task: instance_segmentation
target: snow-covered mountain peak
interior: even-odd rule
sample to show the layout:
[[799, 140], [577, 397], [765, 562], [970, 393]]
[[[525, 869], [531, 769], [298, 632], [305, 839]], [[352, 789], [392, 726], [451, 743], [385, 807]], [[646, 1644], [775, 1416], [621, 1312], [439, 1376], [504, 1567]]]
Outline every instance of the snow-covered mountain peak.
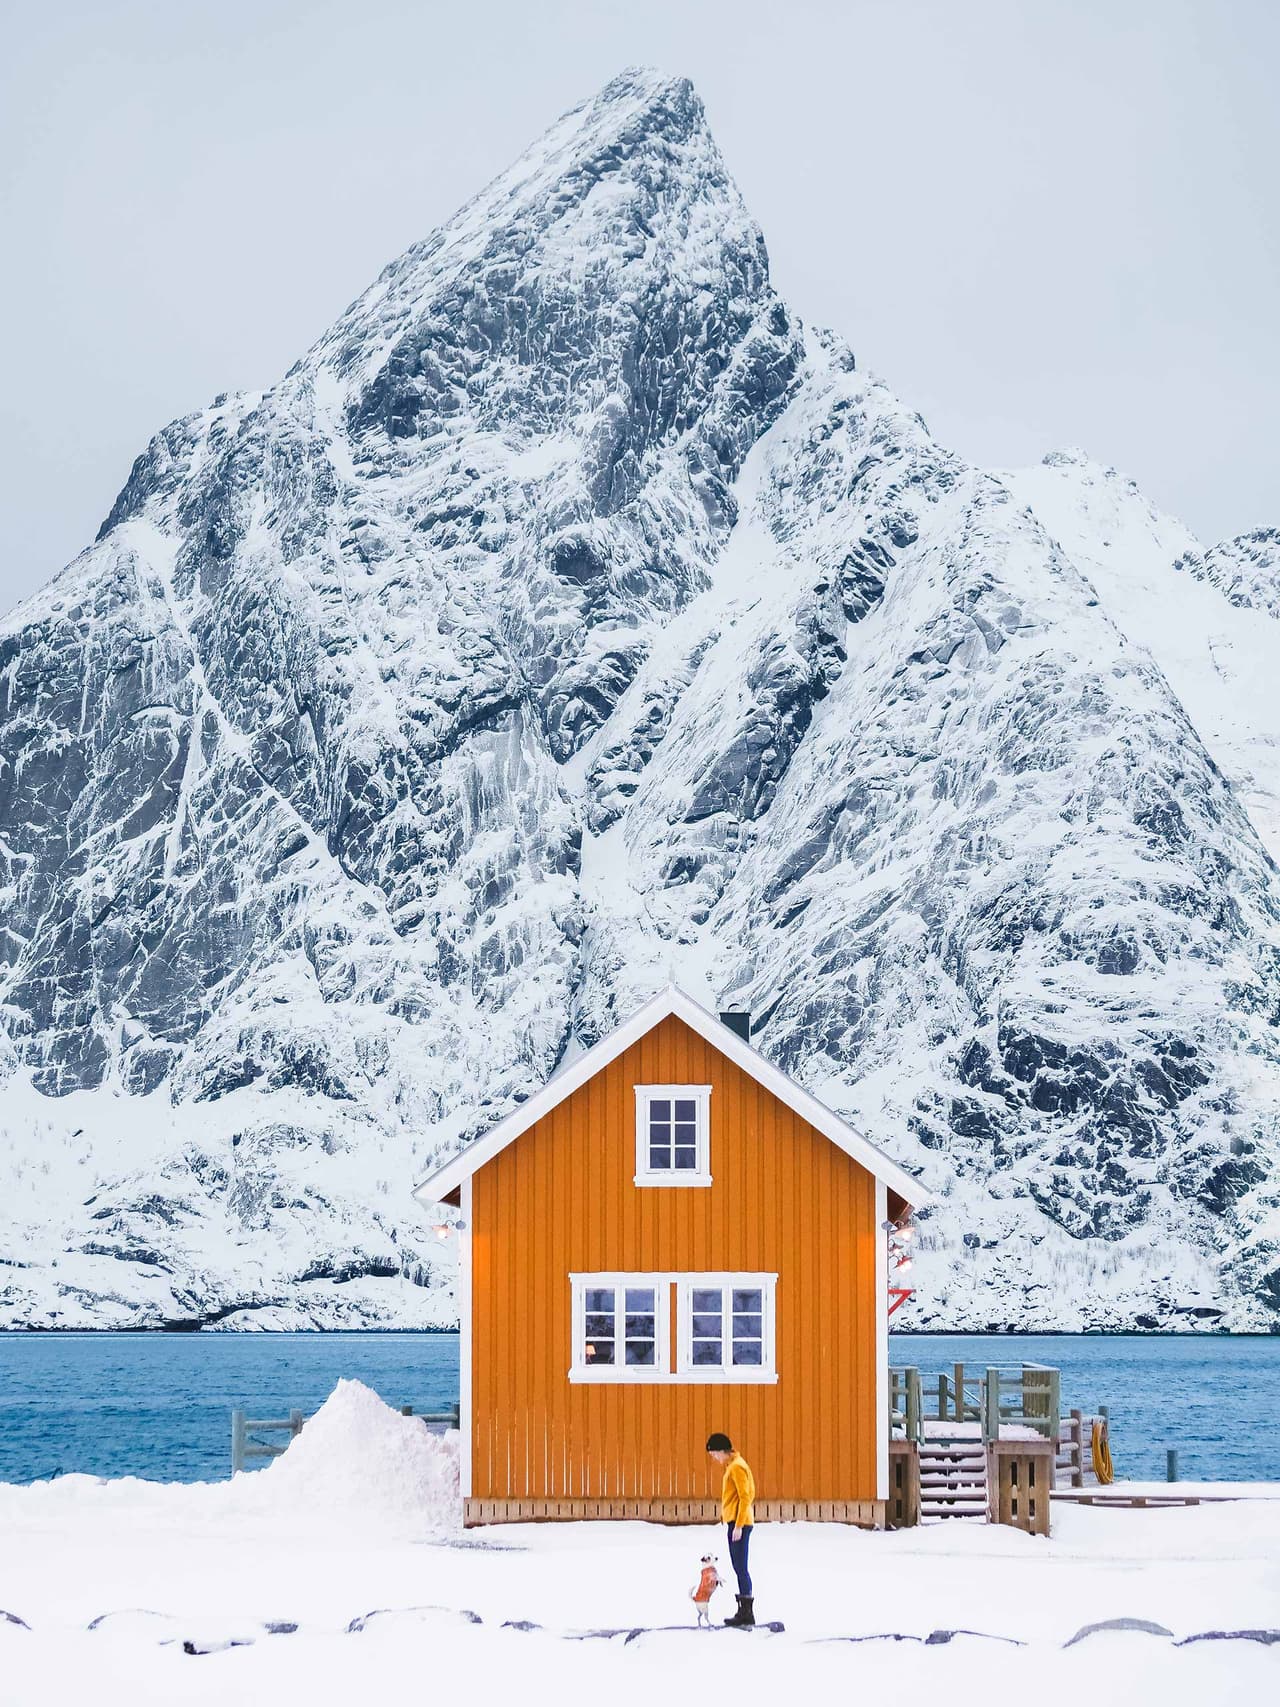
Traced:
[[[315, 348], [304, 367], [323, 360], [358, 387], [371, 381], [404, 337], [449, 342], [456, 281], [464, 280], [463, 299], [482, 293], [489, 302], [485, 334], [518, 340], [536, 321], [531, 311], [550, 295], [577, 314], [590, 305], [623, 321], [654, 269], [705, 272], [708, 285], [716, 282], [720, 249], [742, 248], [760, 270], [767, 270], [760, 233], [741, 202], [707, 127], [701, 103], [688, 80], [641, 69], [624, 72], [592, 100], [569, 112], [521, 157], [436, 232], [391, 263]], [[514, 308], [518, 323], [508, 324], [503, 308]]]
[[1274, 625], [1171, 563], [1199, 547], [1122, 477], [1072, 453], [998, 479], [965, 465], [832, 337], [808, 332], [771, 286], [765, 247], [685, 81], [636, 71], [563, 119], [447, 224], [396, 260], [278, 384], [174, 422], [140, 456], [97, 543], [0, 631], [0, 1002], [6, 1151], [3, 1314], [30, 1323], [435, 1321], [449, 1318], [448, 1277], [408, 1189], [432, 1159], [501, 1114], [668, 977], [753, 1011], [763, 1049], [928, 1178], [940, 1201], [922, 1230], [920, 1268], [932, 1324], [1268, 1321], [1280, 1302], [1277, 1129], [1280, 900], [1243, 800], [1265, 830], [1266, 757], [1253, 752], [1217, 613], [1240, 648]]
[[1069, 446], [1048, 451], [1042, 458], [1042, 466], [1053, 468], [1092, 467], [1099, 467], [1085, 450], [1079, 447]]
[[1280, 620], [1280, 528], [1263, 528], [1219, 543], [1205, 552], [1201, 564], [1189, 563], [1188, 567], [1219, 588], [1233, 605], [1254, 609]]

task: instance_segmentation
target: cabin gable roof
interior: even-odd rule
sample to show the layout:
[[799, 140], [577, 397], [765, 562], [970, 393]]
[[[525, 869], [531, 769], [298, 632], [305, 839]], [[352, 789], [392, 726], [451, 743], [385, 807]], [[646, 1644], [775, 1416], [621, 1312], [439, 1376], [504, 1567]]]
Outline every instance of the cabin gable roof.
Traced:
[[669, 1015], [675, 1015], [711, 1045], [904, 1200], [917, 1207], [928, 1201], [929, 1195], [917, 1181], [844, 1120], [792, 1080], [709, 1011], [673, 985], [667, 986], [612, 1032], [550, 1078], [542, 1088], [415, 1187], [414, 1196], [425, 1204], [441, 1202], [521, 1135]]

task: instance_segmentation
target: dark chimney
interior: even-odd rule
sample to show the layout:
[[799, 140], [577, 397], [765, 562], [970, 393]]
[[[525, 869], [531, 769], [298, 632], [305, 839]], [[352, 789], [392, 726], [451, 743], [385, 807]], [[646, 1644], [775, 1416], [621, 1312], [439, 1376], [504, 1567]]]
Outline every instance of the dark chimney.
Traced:
[[739, 1011], [720, 1012], [719, 1017], [722, 1023], [735, 1033], [744, 1041], [749, 1042], [751, 1030], [751, 1016], [747, 1013]]

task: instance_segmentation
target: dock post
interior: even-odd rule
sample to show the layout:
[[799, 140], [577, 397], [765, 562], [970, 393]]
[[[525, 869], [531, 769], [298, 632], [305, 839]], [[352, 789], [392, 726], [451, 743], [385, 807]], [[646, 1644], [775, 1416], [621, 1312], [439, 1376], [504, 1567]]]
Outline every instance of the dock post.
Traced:
[[908, 1367], [905, 1372], [905, 1434], [908, 1441], [919, 1443], [922, 1437], [922, 1401], [920, 1373], [918, 1367]]
[[301, 1433], [304, 1422], [304, 1415], [301, 1409], [290, 1409], [289, 1416], [289, 1431], [291, 1440], [295, 1438]]
[[1086, 1447], [1083, 1412], [1075, 1407], [1070, 1413], [1071, 1432], [1069, 1438], [1074, 1447], [1070, 1467], [1070, 1486], [1077, 1488], [1084, 1488], [1085, 1456]]
[[1179, 1481], [1178, 1464], [1178, 1449], [1168, 1448], [1166, 1455], [1167, 1462], [1166, 1477], [1167, 1482], [1173, 1483]]
[[244, 1410], [232, 1409], [232, 1476], [244, 1470], [246, 1434]]
[[1000, 1437], [1000, 1373], [998, 1368], [987, 1367], [982, 1390], [981, 1421], [982, 1436], [985, 1441], [998, 1441]]

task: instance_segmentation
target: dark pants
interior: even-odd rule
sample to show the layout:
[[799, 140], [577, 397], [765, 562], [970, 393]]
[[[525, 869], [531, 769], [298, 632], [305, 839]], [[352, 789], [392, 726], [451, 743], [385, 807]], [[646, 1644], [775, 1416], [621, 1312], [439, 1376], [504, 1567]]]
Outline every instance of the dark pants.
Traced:
[[734, 1524], [730, 1523], [727, 1527], [729, 1553], [731, 1562], [736, 1575], [739, 1595], [752, 1598], [753, 1592], [752, 1582], [748, 1566], [748, 1552], [752, 1529], [750, 1525], [743, 1528], [740, 1541], [733, 1541]]

